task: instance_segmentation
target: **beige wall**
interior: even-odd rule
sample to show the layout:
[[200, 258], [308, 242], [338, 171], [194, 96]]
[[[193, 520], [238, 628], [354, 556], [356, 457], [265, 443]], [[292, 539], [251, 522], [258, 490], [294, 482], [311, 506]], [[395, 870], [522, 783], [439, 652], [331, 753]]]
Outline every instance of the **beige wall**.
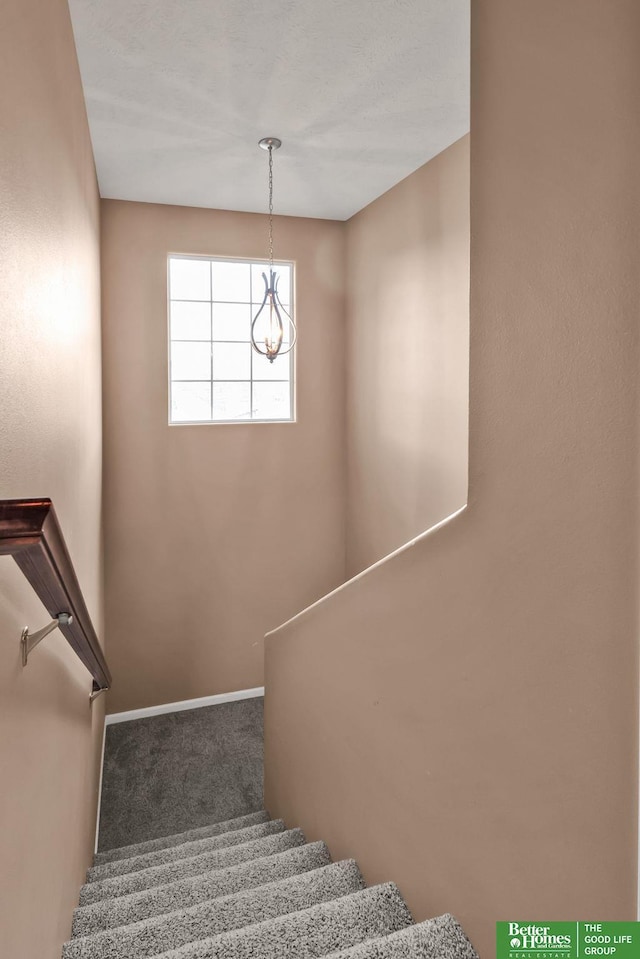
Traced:
[[106, 621], [114, 685], [107, 707], [110, 712], [256, 686], [263, 684], [263, 634], [344, 580], [344, 526], [345, 494], [343, 407], [344, 230], [341, 223], [278, 217], [275, 227], [277, 256], [296, 261], [297, 313], [300, 337], [297, 349], [297, 424], [167, 426], [167, 253], [172, 252], [263, 258], [267, 234], [264, 216], [104, 200], [102, 208], [105, 412]]
[[597, 0], [481, 1], [473, 4], [472, 55], [470, 446], [470, 505], [458, 519], [337, 593], [266, 639], [266, 795], [269, 811], [328, 841], [334, 856], [356, 855], [369, 881], [396, 878], [418, 920], [450, 909], [458, 915], [485, 959], [494, 956], [494, 922], [524, 916], [547, 920], [630, 920], [635, 918], [637, 850], [638, 515], [638, 304], [640, 297], [637, 157], [640, 152], [637, 114], [640, 8], [635, 0], [606, 5]]
[[348, 221], [348, 375], [347, 380], [348, 444], [348, 574], [352, 576], [461, 507], [466, 502], [468, 465], [469, 240], [469, 136], [460, 140]]
[[[3, 197], [0, 214], [0, 498], [48, 496], [53, 499], [96, 630], [102, 635], [100, 496], [101, 449], [99, 287], [99, 211], [96, 181], [68, 10], [65, 0], [4, 0], [0, 36], [0, 125], [3, 129], [0, 170]], [[89, 709], [90, 677], [60, 634], [53, 634], [35, 651], [25, 671], [20, 664], [19, 637], [25, 624], [36, 630], [50, 619], [10, 557], [0, 557], [0, 955], [29, 959], [59, 959], [62, 941], [69, 936], [71, 916], [92, 850], [103, 709], [100, 699]]]

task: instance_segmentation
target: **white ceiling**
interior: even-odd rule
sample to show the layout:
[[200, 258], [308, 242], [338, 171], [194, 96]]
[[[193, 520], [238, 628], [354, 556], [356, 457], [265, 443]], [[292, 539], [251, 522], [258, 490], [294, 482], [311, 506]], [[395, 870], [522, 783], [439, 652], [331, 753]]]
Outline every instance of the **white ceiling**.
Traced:
[[275, 213], [346, 219], [469, 131], [469, 34], [470, 0], [87, 0], [69, 0], [72, 16], [102, 197], [259, 212], [265, 212], [267, 195], [267, 155], [256, 146], [261, 136], [280, 136], [284, 146], [274, 155]]

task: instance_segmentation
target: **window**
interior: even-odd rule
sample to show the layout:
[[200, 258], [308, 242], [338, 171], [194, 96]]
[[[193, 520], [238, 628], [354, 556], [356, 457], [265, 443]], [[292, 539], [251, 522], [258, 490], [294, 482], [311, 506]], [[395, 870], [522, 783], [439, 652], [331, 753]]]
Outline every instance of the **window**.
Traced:
[[[246, 260], [170, 255], [168, 263], [169, 285], [169, 363], [170, 399], [169, 422], [174, 424], [293, 421], [293, 352], [276, 357], [273, 363], [253, 350], [250, 341], [251, 320], [261, 305], [264, 293], [263, 271], [268, 274], [268, 264]], [[276, 268], [280, 276], [279, 290], [283, 304], [289, 312], [292, 300], [293, 263], [278, 263]]]

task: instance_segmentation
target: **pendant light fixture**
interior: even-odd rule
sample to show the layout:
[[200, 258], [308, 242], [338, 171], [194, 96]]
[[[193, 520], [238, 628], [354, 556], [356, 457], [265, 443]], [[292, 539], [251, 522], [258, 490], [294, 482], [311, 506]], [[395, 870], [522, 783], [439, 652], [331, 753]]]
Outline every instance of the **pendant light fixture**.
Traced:
[[[277, 356], [289, 353], [295, 344], [297, 333], [292, 317], [283, 306], [278, 291], [279, 276], [274, 270], [273, 247], [273, 151], [280, 148], [281, 140], [274, 137], [267, 137], [259, 140], [259, 146], [268, 152], [269, 186], [269, 276], [265, 273], [261, 274], [265, 285], [264, 297], [261, 305], [252, 321], [251, 328], [251, 342], [253, 349], [273, 363]], [[289, 335], [289, 343], [283, 343], [286, 331]]]

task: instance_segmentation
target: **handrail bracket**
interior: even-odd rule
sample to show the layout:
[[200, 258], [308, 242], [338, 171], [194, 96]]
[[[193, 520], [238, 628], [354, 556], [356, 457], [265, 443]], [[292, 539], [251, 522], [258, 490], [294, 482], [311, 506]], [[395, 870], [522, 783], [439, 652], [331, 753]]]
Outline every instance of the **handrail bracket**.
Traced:
[[73, 616], [68, 613], [59, 613], [48, 625], [32, 633], [25, 627], [22, 631], [20, 643], [21, 644], [22, 662], [24, 668], [27, 664], [29, 655], [38, 644], [50, 633], [55, 629], [62, 626], [67, 626], [73, 624]]

